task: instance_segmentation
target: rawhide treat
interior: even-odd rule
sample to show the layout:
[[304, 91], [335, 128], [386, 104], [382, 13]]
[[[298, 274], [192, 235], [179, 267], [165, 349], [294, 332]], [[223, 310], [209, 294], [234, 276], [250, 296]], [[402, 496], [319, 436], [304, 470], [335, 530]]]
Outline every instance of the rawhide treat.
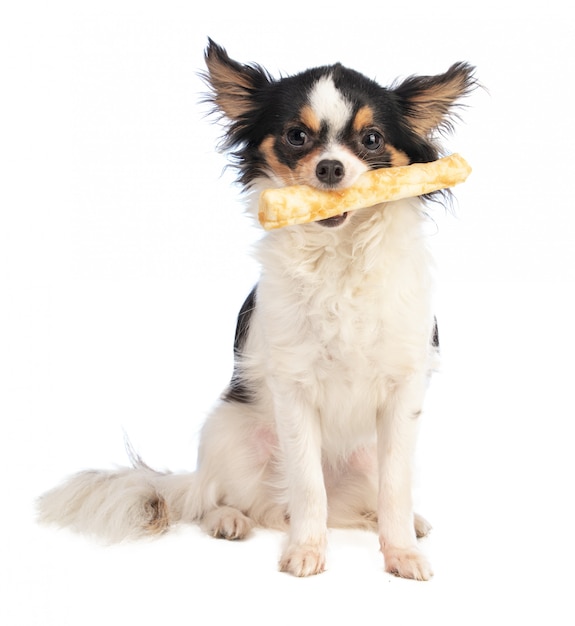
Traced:
[[259, 221], [266, 230], [321, 220], [340, 215], [346, 212], [362, 208], [367, 208], [378, 204], [426, 194], [453, 186], [465, 181], [471, 171], [471, 166], [458, 154], [453, 154], [432, 162], [372, 170], [363, 173], [352, 186], [339, 190], [321, 190], [305, 185], [298, 185], [264, 190], [261, 194], [259, 202]]

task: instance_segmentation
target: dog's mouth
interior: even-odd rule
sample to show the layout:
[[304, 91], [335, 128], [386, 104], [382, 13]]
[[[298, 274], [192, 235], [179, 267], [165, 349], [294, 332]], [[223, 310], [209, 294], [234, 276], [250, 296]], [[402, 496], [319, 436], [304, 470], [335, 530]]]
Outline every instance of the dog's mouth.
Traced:
[[319, 219], [316, 223], [322, 226], [331, 228], [341, 226], [347, 219], [349, 213], [345, 212], [340, 215], [320, 220]]

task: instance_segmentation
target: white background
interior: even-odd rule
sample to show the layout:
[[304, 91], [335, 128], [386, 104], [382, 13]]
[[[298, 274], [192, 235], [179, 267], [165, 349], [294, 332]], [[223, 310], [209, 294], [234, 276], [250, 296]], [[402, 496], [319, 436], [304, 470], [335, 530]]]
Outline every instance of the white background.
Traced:
[[[528, 3], [327, 3], [199, 3], [101, 2], [14, 2], [0, 10], [0, 482], [0, 623], [7, 625], [224, 624], [236, 620], [258, 624], [436, 623], [449, 624], [574, 624], [573, 488], [575, 219], [573, 193], [573, 24], [566, 2]], [[282, 540], [277, 533], [257, 531], [251, 540], [232, 544], [206, 538], [193, 526], [156, 541], [106, 548], [65, 532], [42, 528], [34, 524], [33, 499], [75, 470], [124, 464], [123, 429], [149, 465], [176, 470], [194, 469], [197, 431], [231, 373], [236, 312], [258, 275], [248, 250], [258, 234], [243, 215], [239, 192], [216, 147], [219, 132], [200, 101], [204, 86], [198, 76], [208, 35], [240, 61], [261, 63], [277, 76], [340, 60], [385, 84], [413, 73], [437, 74], [459, 59], [471, 62], [488, 91], [476, 91], [448, 148], [462, 153], [475, 169], [467, 183], [458, 188], [456, 216], [432, 209], [439, 228], [433, 239], [439, 262], [440, 287], [437, 304], [444, 363], [431, 388], [419, 446], [416, 500], [435, 528], [425, 545], [437, 575], [427, 584], [387, 576], [374, 534], [332, 531], [327, 573], [300, 581], [275, 571]]]

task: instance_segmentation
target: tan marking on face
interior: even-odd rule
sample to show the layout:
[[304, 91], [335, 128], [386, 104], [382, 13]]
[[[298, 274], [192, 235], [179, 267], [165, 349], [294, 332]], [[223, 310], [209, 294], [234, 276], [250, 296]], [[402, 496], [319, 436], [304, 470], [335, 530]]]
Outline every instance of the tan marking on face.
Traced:
[[301, 109], [300, 118], [304, 125], [309, 129], [316, 133], [319, 133], [321, 126], [321, 121], [310, 106], [308, 104]]
[[286, 165], [281, 163], [274, 152], [275, 140], [274, 136], [269, 136], [264, 139], [260, 145], [260, 150], [264, 158], [270, 172], [286, 184], [295, 184], [299, 181], [296, 181], [292, 170]]
[[319, 151], [316, 150], [301, 158], [295, 170], [296, 177], [300, 184], [304, 184], [315, 187], [318, 185], [318, 180], [316, 174], [316, 168], [319, 160], [318, 155]]
[[356, 132], [360, 132], [361, 130], [373, 125], [374, 121], [373, 112], [372, 108], [366, 105], [359, 109], [354, 118], [353, 127]]
[[353, 182], [358, 175], [368, 168], [352, 153], [348, 151], [341, 151], [335, 154], [327, 153], [320, 147], [299, 158], [297, 165], [292, 169], [279, 160], [274, 149], [276, 138], [272, 136], [267, 136], [260, 145], [260, 151], [265, 160], [269, 174], [277, 179], [286, 186], [297, 185], [306, 185], [317, 188], [322, 188], [316, 174], [316, 168], [319, 161], [325, 158], [336, 158], [343, 162], [346, 172], [346, 176], [340, 185], [341, 189]]
[[293, 169], [284, 164], [278, 159], [274, 149], [276, 139], [272, 136], [267, 136], [260, 145], [260, 150], [265, 159], [269, 172], [278, 179], [285, 185], [300, 185], [304, 184], [314, 186], [318, 183], [315, 176], [315, 170], [317, 162], [317, 151], [312, 152], [300, 158], [297, 166]]
[[410, 160], [406, 153], [390, 145], [386, 145], [386, 149], [390, 156], [390, 162], [391, 166], [404, 166], [410, 164]]

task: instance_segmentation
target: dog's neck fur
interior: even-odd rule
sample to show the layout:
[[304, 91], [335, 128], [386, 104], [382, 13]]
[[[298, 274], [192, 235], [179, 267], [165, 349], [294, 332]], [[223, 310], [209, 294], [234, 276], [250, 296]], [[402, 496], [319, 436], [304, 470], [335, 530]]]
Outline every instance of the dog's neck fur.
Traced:
[[[257, 247], [256, 255], [263, 267], [259, 289], [266, 293], [260, 302], [266, 309], [264, 318], [267, 325], [273, 319], [273, 340], [276, 345], [284, 334], [286, 346], [298, 336], [320, 347], [335, 341], [340, 361], [346, 354], [378, 360], [385, 351], [386, 366], [378, 370], [394, 377], [419, 365], [428, 357], [420, 351], [428, 348], [433, 324], [432, 297], [432, 262], [424, 230], [425, 220], [420, 199], [411, 199], [356, 212], [342, 228], [329, 229], [313, 224], [273, 231], [264, 236]], [[399, 341], [413, 345], [413, 351], [393, 349], [393, 344]], [[298, 321], [309, 329], [303, 334], [293, 332]]]

